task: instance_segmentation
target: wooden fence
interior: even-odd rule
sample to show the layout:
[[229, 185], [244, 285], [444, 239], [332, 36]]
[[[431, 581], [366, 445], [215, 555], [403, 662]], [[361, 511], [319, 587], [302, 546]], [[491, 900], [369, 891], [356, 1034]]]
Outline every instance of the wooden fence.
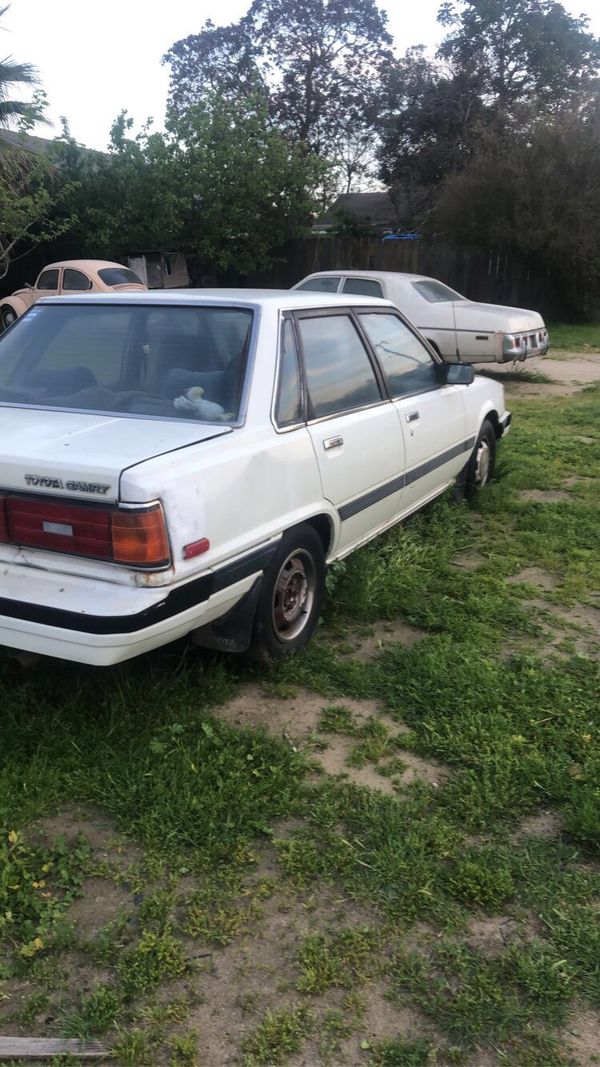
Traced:
[[561, 293], [550, 274], [542, 270], [536, 271], [512, 258], [492, 251], [487, 253], [459, 246], [451, 246], [424, 239], [409, 241], [385, 241], [375, 237], [356, 238], [326, 236], [299, 239], [288, 243], [279, 261], [270, 269], [237, 280], [246, 287], [288, 288], [307, 274], [322, 270], [349, 269], [397, 271], [422, 274], [438, 278], [469, 298], [484, 302], [499, 303], [538, 309], [548, 317], [559, 318], [576, 310], [567, 294]]

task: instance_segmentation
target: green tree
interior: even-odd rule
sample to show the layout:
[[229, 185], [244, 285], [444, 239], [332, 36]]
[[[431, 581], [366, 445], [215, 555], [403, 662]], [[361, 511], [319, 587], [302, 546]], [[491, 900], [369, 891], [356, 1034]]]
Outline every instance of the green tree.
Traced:
[[200, 33], [176, 42], [163, 59], [171, 66], [170, 105], [179, 115], [192, 104], [201, 103], [216, 89], [223, 99], [237, 99], [246, 94], [253, 100], [262, 93], [268, 101], [270, 121], [290, 140], [334, 164], [337, 184], [347, 188], [369, 168], [376, 117], [379, 106], [383, 71], [391, 57], [387, 18], [373, 0], [306, 0], [301, 5], [291, 0], [254, 0], [245, 18], [223, 29], [207, 22]]
[[557, 294], [572, 311], [589, 316], [600, 311], [600, 103], [594, 98], [585, 106], [566, 109], [556, 115], [542, 117], [527, 132], [500, 138], [490, 133], [483, 138], [469, 165], [444, 183], [429, 223], [432, 231], [452, 241], [510, 255], [535, 272], [552, 278]]
[[221, 271], [232, 270], [245, 274], [269, 266], [286, 240], [299, 234], [306, 227], [315, 206], [314, 191], [322, 178], [323, 166], [300, 146], [293, 146], [270, 124], [265, 98], [259, 93], [255, 98], [244, 96], [237, 100], [228, 100], [218, 96], [171, 118], [169, 133], [176, 150], [175, 162], [180, 190], [184, 190], [187, 202], [182, 231], [182, 249], [198, 256], [202, 262]]
[[263, 95], [245, 96], [235, 100], [212, 95], [181, 113], [170, 112], [164, 135], [146, 126], [137, 136], [132, 136], [132, 120], [123, 112], [113, 125], [109, 153], [90, 152], [77, 145], [67, 133], [56, 148], [56, 165], [78, 185], [70, 209], [78, 216], [63, 253], [77, 250], [80, 255], [123, 258], [135, 252], [150, 249], [175, 249], [199, 257], [205, 268], [246, 273], [267, 266], [286, 239], [298, 233], [306, 225], [314, 204], [311, 193], [321, 177], [321, 166], [299, 148], [292, 147], [270, 124]]
[[535, 112], [560, 110], [597, 75], [600, 62], [600, 41], [588, 30], [589, 20], [586, 16], [573, 17], [555, 0], [445, 0], [440, 9], [437, 20], [450, 31], [439, 49], [440, 57], [451, 62], [454, 70], [478, 75], [481, 92], [489, 108], [504, 119], [518, 118], [523, 107], [534, 108]]

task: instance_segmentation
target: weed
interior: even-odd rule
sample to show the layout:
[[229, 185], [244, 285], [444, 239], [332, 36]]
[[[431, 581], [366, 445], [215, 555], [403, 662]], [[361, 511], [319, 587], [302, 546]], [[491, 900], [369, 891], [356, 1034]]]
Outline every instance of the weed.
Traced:
[[195, 1067], [198, 1063], [197, 1057], [198, 1049], [198, 1038], [197, 1034], [192, 1032], [186, 1035], [179, 1035], [173, 1038], [171, 1045], [171, 1052], [169, 1062], [169, 1067]]
[[147, 992], [162, 982], [183, 975], [187, 969], [188, 963], [180, 943], [167, 930], [161, 933], [150, 931], [144, 931], [136, 945], [122, 956], [118, 964], [117, 971], [124, 998], [130, 999]]
[[467, 904], [479, 906], [487, 910], [496, 910], [506, 899], [514, 894], [515, 887], [511, 871], [508, 866], [502, 866], [499, 862], [497, 850], [491, 848], [486, 850], [471, 850], [456, 861], [448, 880], [450, 892]]
[[427, 1041], [419, 1038], [410, 1039], [392, 1038], [374, 1044], [371, 1048], [371, 1061], [372, 1067], [425, 1067], [432, 1062], [430, 1054], [433, 1046]]
[[300, 977], [297, 984], [298, 991], [311, 994], [321, 993], [331, 987], [351, 988], [363, 982], [373, 971], [373, 955], [377, 940], [373, 931], [366, 928], [361, 930], [343, 929], [331, 935], [314, 935], [306, 938], [298, 954], [298, 963], [300, 970]]
[[123, 999], [121, 995], [115, 988], [105, 985], [98, 985], [88, 994], [81, 994], [75, 1007], [64, 1013], [61, 1023], [61, 1032], [67, 1037], [76, 1037], [84, 1040], [102, 1033], [114, 1026], [123, 1009]]
[[322, 708], [319, 729], [322, 732], [349, 735], [354, 735], [358, 730], [353, 713], [350, 708], [343, 705], [335, 705]]
[[144, 1031], [138, 1028], [134, 1028], [126, 1032], [121, 1033], [113, 1043], [111, 1051], [116, 1062], [126, 1067], [145, 1067], [152, 1062], [151, 1058], [150, 1043]]
[[279, 1065], [283, 1063], [287, 1057], [300, 1050], [303, 1041], [314, 1029], [315, 1021], [311, 1012], [304, 1007], [295, 1006], [287, 1010], [267, 1012], [262, 1022], [253, 1033], [247, 1036], [242, 1043], [242, 1050], [245, 1056], [244, 1063], [247, 1067]]

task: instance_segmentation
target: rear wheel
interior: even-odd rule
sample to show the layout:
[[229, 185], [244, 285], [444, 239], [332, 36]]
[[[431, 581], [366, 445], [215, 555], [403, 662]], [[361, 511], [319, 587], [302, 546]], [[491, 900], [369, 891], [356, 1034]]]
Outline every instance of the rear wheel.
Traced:
[[307, 644], [316, 627], [321, 609], [325, 586], [325, 560], [322, 542], [313, 527], [306, 523], [284, 533], [277, 557], [265, 573], [255, 619], [252, 650], [262, 660], [275, 660], [297, 652]]
[[18, 316], [14, 310], [9, 307], [4, 307], [1, 314], [2, 325], [4, 329], [8, 329], [16, 320]]

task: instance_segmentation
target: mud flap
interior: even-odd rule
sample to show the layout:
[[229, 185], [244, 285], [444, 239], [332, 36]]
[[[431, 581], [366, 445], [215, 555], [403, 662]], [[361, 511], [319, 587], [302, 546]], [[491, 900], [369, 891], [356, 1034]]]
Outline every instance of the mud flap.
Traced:
[[255, 615], [264, 575], [259, 575], [251, 588], [238, 603], [223, 616], [206, 626], [194, 630], [190, 635], [191, 642], [198, 646], [230, 653], [244, 653], [250, 646]]

